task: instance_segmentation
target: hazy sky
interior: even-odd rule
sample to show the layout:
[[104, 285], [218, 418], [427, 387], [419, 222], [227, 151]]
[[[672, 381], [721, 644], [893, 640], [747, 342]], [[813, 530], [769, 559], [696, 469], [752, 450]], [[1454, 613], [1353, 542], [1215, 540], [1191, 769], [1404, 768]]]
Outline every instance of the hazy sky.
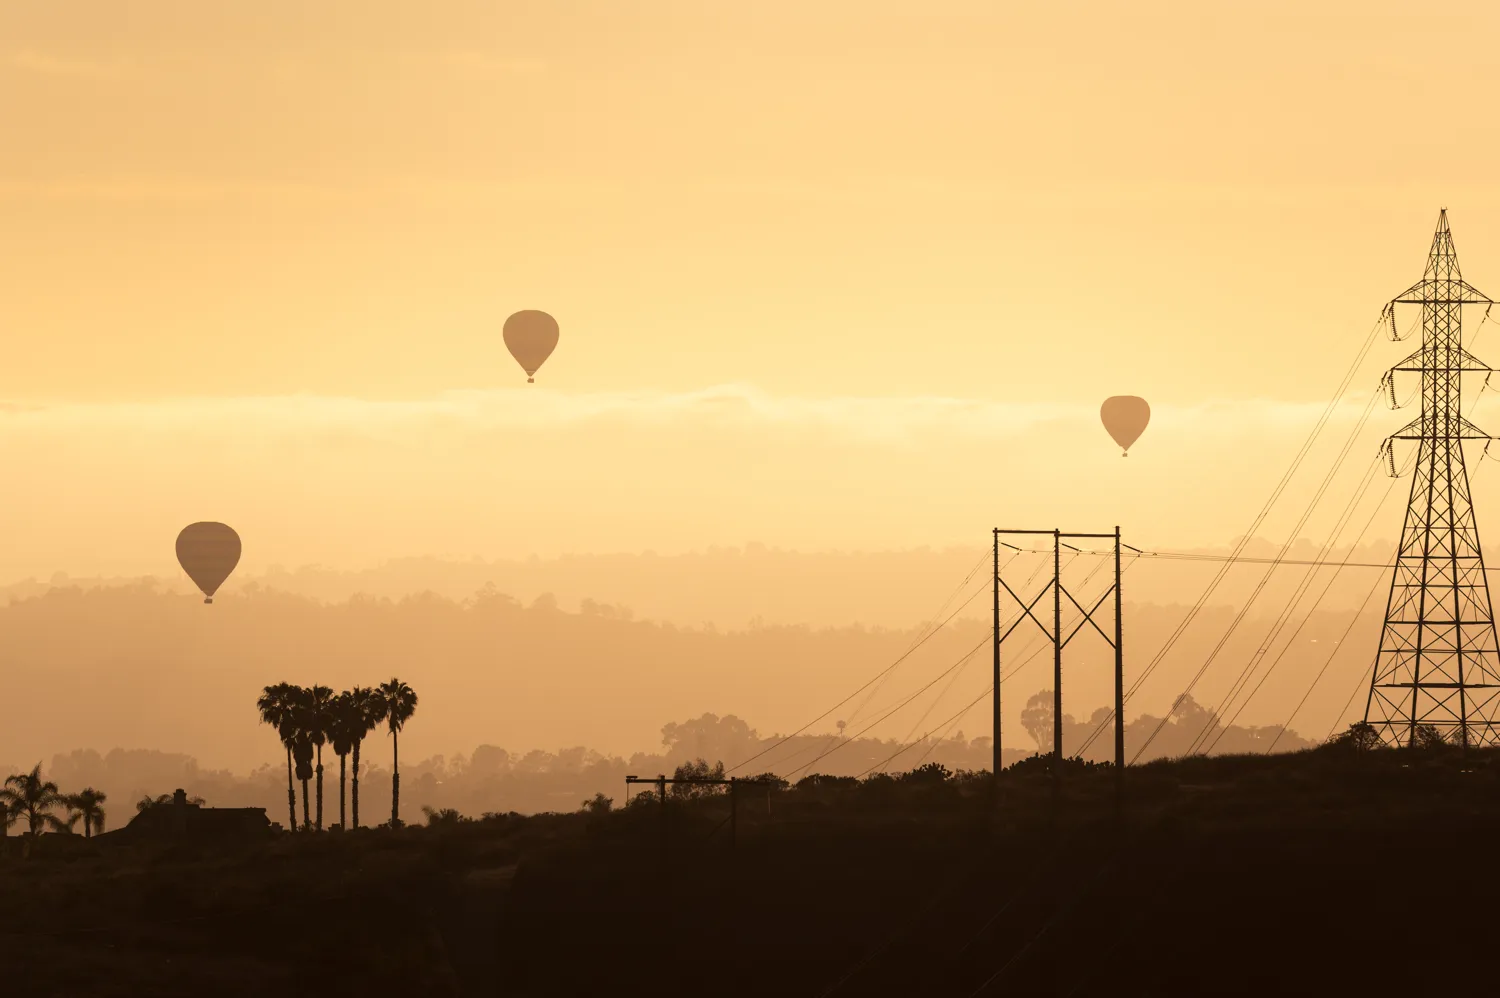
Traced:
[[[0, 415], [6, 533], [0, 575], [165, 569], [182, 522], [224, 518], [246, 535], [246, 564], [367, 563], [392, 555], [674, 549], [757, 540], [803, 548], [972, 543], [1003, 517], [1026, 525], [1123, 526], [1154, 545], [1220, 542], [1243, 530], [1356, 351], [1383, 301], [1418, 278], [1438, 208], [1447, 205], [1467, 278], [1500, 294], [1499, 10], [1489, 3], [1052, 3], [856, 0], [761, 2], [267, 0], [257, 3], [0, 1], [0, 396], [19, 407]], [[563, 326], [560, 348], [529, 387], [499, 340], [504, 316], [522, 307], [550, 310]], [[1110, 394], [1146, 395], [1158, 415], [1137, 450], [1124, 462], [1096, 424], [1097, 403]], [[1379, 409], [1350, 463], [1363, 470], [1378, 438], [1408, 417]], [[1355, 386], [1366, 391], [1408, 345], [1378, 343]]]

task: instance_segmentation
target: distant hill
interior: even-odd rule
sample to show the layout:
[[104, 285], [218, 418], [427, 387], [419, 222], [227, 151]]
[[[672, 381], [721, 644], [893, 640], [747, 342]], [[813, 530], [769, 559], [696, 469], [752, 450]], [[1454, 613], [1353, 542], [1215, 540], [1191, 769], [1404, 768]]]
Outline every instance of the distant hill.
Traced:
[[[426, 592], [459, 601], [490, 585], [526, 604], [548, 594], [566, 611], [600, 603], [621, 608], [625, 615], [687, 627], [747, 628], [755, 624], [911, 628], [930, 618], [960, 583], [970, 580], [965, 594], [985, 588], [991, 551], [982, 547], [854, 552], [798, 552], [751, 544], [684, 554], [621, 553], [509, 560], [455, 560], [430, 557], [395, 558], [360, 570], [309, 565], [233, 575], [222, 590], [226, 595], [260, 587], [324, 602], [342, 602], [359, 595], [398, 599]], [[1219, 562], [1133, 556], [1126, 552], [1126, 593], [1131, 602], [1181, 606], [1194, 602], [1220, 567]], [[71, 578], [64, 574], [0, 586], [0, 602], [39, 595], [53, 588], [151, 584], [168, 591], [191, 593], [192, 585], [178, 572], [159, 577]], [[1344, 569], [1320, 606], [1327, 610], [1354, 610], [1374, 588], [1389, 584], [1389, 573], [1365, 568]], [[1109, 559], [1064, 551], [1064, 583], [1083, 592], [1103, 592], [1113, 569]], [[1005, 551], [1001, 572], [1011, 584], [1033, 589], [1050, 574], [1051, 556]], [[1270, 568], [1253, 562], [1234, 568], [1209, 602], [1215, 606], [1240, 606]], [[1283, 603], [1311, 569], [1299, 563], [1278, 568], [1259, 599], [1262, 609]], [[1378, 542], [1324, 553], [1323, 559], [1379, 564], [1390, 560], [1394, 544]], [[1257, 538], [1247, 546], [1244, 556], [1268, 560], [1281, 545]], [[982, 595], [960, 611], [959, 619], [987, 619], [989, 601]], [[1292, 561], [1315, 560], [1320, 546], [1302, 540], [1287, 553]], [[1178, 552], [1222, 559], [1229, 547]], [[1325, 569], [1315, 573], [1315, 596], [1332, 573]], [[1144, 538], [1127, 536], [1125, 541], [1149, 548]]]
[[[923, 632], [913, 628], [760, 626], [728, 631], [633, 619], [605, 603], [593, 603], [573, 614], [542, 598], [526, 606], [491, 587], [461, 601], [430, 594], [392, 600], [365, 596], [330, 604], [254, 586], [205, 606], [199, 598], [135, 584], [91, 589], [58, 587], [0, 608], [0, 659], [11, 700], [35, 708], [14, 711], [0, 733], [0, 757], [20, 766], [82, 749], [140, 748], [179, 753], [177, 765], [237, 774], [264, 766], [265, 787], [284, 781], [282, 753], [273, 731], [259, 723], [253, 703], [262, 686], [279, 680], [344, 688], [400, 675], [418, 690], [422, 704], [402, 738], [402, 757], [414, 786], [424, 760], [470, 758], [486, 744], [532, 761], [570, 754], [625, 760], [660, 752], [664, 719], [734, 715], [768, 738], [801, 730], [809, 738], [790, 747], [832, 744], [842, 719], [849, 739], [877, 739], [892, 750], [928, 735], [945, 743], [930, 754], [951, 766], [974, 767], [988, 762], [990, 660], [988, 623], [959, 620], [916, 645]], [[1289, 655], [1254, 658], [1272, 621], [1252, 618], [1225, 648], [1192, 697], [1210, 711], [1249, 662], [1277, 666], [1248, 709], [1232, 721], [1244, 728], [1282, 724], [1334, 648], [1333, 662], [1292, 728], [1320, 740], [1363, 678], [1378, 617], [1367, 614], [1344, 645], [1348, 614], [1319, 614], [1303, 626]], [[1006, 748], [1025, 755], [1037, 745], [1023, 718], [1029, 697], [1051, 686], [1051, 652], [1037, 636], [1020, 632], [1004, 647]], [[1163, 714], [1229, 625], [1231, 610], [1207, 610], [1158, 667], [1126, 715]], [[1085, 632], [1068, 648], [1064, 673], [1064, 710], [1084, 726], [1111, 698], [1111, 654]], [[1181, 619], [1181, 608], [1127, 604], [1127, 679], [1136, 678]], [[126, 780], [129, 792], [166, 793], [182, 783], [165, 771], [149, 780]], [[389, 739], [377, 733], [366, 746], [366, 767], [389, 765]], [[276, 807], [275, 799], [220, 799], [202, 790], [212, 804]], [[449, 766], [431, 765], [433, 781], [448, 779]], [[858, 753], [846, 752], [818, 767], [837, 767]], [[1064, 730], [1070, 753], [1085, 736]], [[880, 745], [866, 742], [872, 762]]]

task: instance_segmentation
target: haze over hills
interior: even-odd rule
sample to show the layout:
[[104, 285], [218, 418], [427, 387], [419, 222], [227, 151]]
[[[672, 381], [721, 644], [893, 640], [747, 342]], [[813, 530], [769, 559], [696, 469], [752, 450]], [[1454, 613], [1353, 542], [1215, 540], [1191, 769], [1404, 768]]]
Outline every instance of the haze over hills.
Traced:
[[[8, 587], [0, 616], [0, 656], [13, 696], [37, 703], [68, 702], [65, 724], [53, 710], [18, 714], [0, 732], [0, 760], [44, 760], [86, 749], [104, 757], [114, 748], [181, 753], [206, 771], [246, 774], [263, 765], [266, 794], [277, 788], [281, 753], [273, 732], [259, 723], [253, 705], [261, 686], [279, 681], [347, 687], [400, 675], [420, 692], [422, 707], [402, 738], [402, 759], [438, 774], [486, 744], [519, 759], [541, 749], [630, 758], [661, 751], [661, 726], [710, 713], [740, 718], [764, 736], [798, 730], [902, 657], [949, 595], [948, 613], [971, 593], [976, 599], [876, 685], [812, 726], [808, 733], [826, 740], [845, 719], [851, 736], [885, 739], [892, 751], [923, 735], [971, 740], [988, 734], [989, 594], [982, 550], [805, 555], [753, 547], [672, 558], [645, 555], [511, 562], [396, 561], [358, 574], [310, 569], [243, 579], [207, 607], [184, 586], [138, 580], [111, 584], [60, 578]], [[1254, 699], [1227, 719], [1240, 725], [1283, 725], [1319, 670], [1328, 667], [1291, 727], [1314, 742], [1363, 708], [1350, 700], [1365, 677], [1383, 606], [1384, 572], [1364, 569], [1310, 618], [1292, 617], [1261, 654], [1291, 585], [1308, 570], [1288, 565], [1227, 643], [1192, 695], [1205, 710], [1216, 707], [1241, 671], [1253, 663]], [[1126, 573], [1126, 672], [1133, 682], [1184, 617], [1187, 599], [1201, 587], [1170, 583], [1176, 573], [1201, 575], [1215, 565], [1142, 561]], [[1215, 597], [1127, 709], [1127, 717], [1164, 713], [1225, 634], [1237, 613], [1231, 596]], [[1027, 699], [1052, 685], [1050, 648], [1024, 628], [1005, 645], [1005, 745], [1019, 754], [1035, 751], [1036, 741], [1022, 721]], [[1065, 711], [1082, 724], [1112, 698], [1111, 654], [1085, 631], [1066, 651]], [[1080, 558], [1064, 572], [1068, 585], [1086, 596], [1103, 590], [1107, 566]], [[988, 750], [978, 743], [946, 755], [949, 764], [988, 765]], [[366, 765], [382, 765], [386, 746], [377, 735]], [[1356, 619], [1352, 607], [1373, 590], [1378, 595]], [[1248, 565], [1234, 571], [1258, 578], [1267, 566]], [[835, 756], [818, 768], [854, 765]], [[1304, 744], [1295, 734], [1279, 747]], [[1038, 572], [1027, 592], [1046, 582]]]
[[[394, 599], [426, 593], [463, 601], [489, 584], [526, 605], [546, 595], [567, 611], [605, 603], [627, 616], [685, 627], [746, 628], [755, 624], [908, 628], [926, 622], [950, 592], [967, 580], [966, 597], [986, 587], [991, 554], [987, 546], [874, 551], [790, 551], [754, 543], [680, 554], [620, 553], [517, 559], [394, 558], [362, 569], [308, 565], [236, 572], [220, 591], [226, 594], [266, 589], [323, 602], [343, 602], [357, 595]], [[1292, 546], [1258, 598], [1258, 609], [1279, 608], [1311, 571], [1314, 598], [1333, 580], [1319, 607], [1327, 611], [1379, 605], [1390, 572], [1362, 566], [1390, 562], [1395, 542], [1379, 541], [1327, 550], [1302, 539]], [[1125, 554], [1125, 589], [1130, 600], [1167, 606], [1191, 604], [1206, 588], [1232, 549], [1223, 545], [1170, 551], [1205, 558], [1201, 561]], [[167, 592], [192, 593], [193, 585], [179, 571], [169, 576], [73, 576], [62, 572], [0, 585], [0, 601], [36, 596], [53, 589], [135, 585], [146, 579]], [[1091, 541], [1082, 555], [1064, 551], [1064, 583], [1082, 593], [1102, 592], [1113, 572], [1105, 541]], [[1051, 571], [1050, 538], [1027, 541], [1027, 554], [1002, 551], [1002, 574], [1012, 586], [1044, 584]], [[1231, 571], [1209, 599], [1210, 607], [1240, 607], [1272, 567], [1249, 559]], [[958, 609], [957, 620], [990, 619], [990, 599], [982, 594]], [[1282, 545], [1258, 538], [1245, 545], [1242, 558], [1274, 559]], [[1353, 563], [1340, 572], [1297, 563], [1315, 560]]]

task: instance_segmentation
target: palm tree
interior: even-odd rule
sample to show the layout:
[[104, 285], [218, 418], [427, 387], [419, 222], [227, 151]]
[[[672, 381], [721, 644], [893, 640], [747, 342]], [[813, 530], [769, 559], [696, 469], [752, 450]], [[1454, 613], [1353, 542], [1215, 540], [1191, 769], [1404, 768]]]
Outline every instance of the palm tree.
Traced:
[[393, 740], [392, 810], [391, 827], [400, 827], [399, 808], [398, 734], [414, 713], [418, 702], [417, 694], [409, 686], [395, 677], [380, 686], [375, 690], [384, 707], [383, 716]]
[[[175, 794], [167, 793], [153, 797], [149, 794], [144, 795], [136, 804], [137, 811], [143, 813], [154, 807], [170, 805], [174, 802]], [[206, 800], [199, 795], [185, 796], [185, 803], [192, 805], [202, 806], [206, 804]]]
[[297, 826], [295, 808], [295, 798], [293, 775], [292, 743], [296, 731], [298, 688], [291, 684], [283, 682], [265, 687], [257, 702], [262, 722], [275, 728], [286, 750], [287, 756], [287, 780], [289, 815], [288, 830], [295, 830]]
[[314, 752], [311, 740], [305, 731], [299, 730], [294, 733], [292, 744], [292, 750], [295, 763], [296, 778], [302, 783], [303, 829], [308, 831], [311, 826], [309, 818], [309, 782], [314, 776], [313, 764]]
[[321, 749], [329, 739], [329, 730], [332, 725], [332, 708], [334, 693], [331, 688], [319, 685], [304, 690], [303, 704], [305, 713], [300, 726], [316, 750], [316, 808], [315, 829], [322, 831], [323, 797], [323, 768], [321, 760]]
[[55, 783], [43, 780], [39, 762], [30, 773], [9, 776], [0, 790], [0, 805], [17, 817], [25, 817], [30, 834], [34, 837], [40, 835], [43, 829], [48, 827], [59, 831], [67, 828], [66, 823], [50, 812], [52, 808], [62, 805], [64, 801]]
[[352, 777], [351, 798], [353, 827], [359, 828], [359, 774], [361, 745], [364, 737], [385, 720], [385, 703], [375, 690], [367, 687], [355, 687], [350, 691], [352, 719], [356, 721], [352, 729]]
[[347, 757], [352, 750], [356, 739], [363, 736], [363, 718], [358, 704], [349, 690], [336, 695], [331, 705], [328, 735], [331, 746], [340, 761], [339, 807], [339, 828], [348, 831], [345, 807], [347, 779]]
[[81, 818], [83, 822], [85, 837], [90, 838], [94, 830], [103, 831], [106, 816], [102, 806], [107, 801], [107, 794], [92, 788], [86, 788], [80, 792], [65, 796], [64, 802], [74, 820]]

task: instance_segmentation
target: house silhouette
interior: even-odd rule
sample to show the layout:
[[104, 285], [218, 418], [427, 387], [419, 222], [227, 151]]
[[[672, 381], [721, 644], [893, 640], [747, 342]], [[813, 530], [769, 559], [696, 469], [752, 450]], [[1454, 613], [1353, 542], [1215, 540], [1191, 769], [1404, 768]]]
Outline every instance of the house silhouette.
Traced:
[[185, 790], [178, 788], [171, 801], [149, 806], [137, 813], [125, 827], [104, 835], [127, 840], [191, 839], [197, 841], [242, 841], [268, 837], [280, 828], [268, 819], [265, 808], [214, 808], [188, 801]]

